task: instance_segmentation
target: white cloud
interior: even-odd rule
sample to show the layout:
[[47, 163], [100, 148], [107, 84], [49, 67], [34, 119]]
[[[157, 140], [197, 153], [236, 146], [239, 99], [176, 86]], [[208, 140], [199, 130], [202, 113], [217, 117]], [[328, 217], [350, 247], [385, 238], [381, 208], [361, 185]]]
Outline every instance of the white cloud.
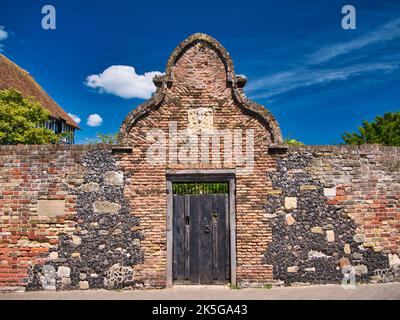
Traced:
[[[9, 32], [5, 31], [5, 27], [4, 26], [0, 26], [0, 41], [2, 41], [8, 38], [8, 33]], [[4, 51], [3, 50], [4, 45], [1, 42], [0, 44], [0, 52]]]
[[81, 121], [81, 119], [76, 115], [69, 113], [68, 114], [78, 125]]
[[319, 63], [327, 61], [332, 59], [340, 55], [345, 54], [353, 50], [359, 49], [369, 45], [375, 44], [380, 42], [389, 41], [394, 39], [400, 37], [400, 18], [391, 21], [376, 30], [354, 40], [344, 43], [340, 43], [325, 47], [318, 50], [311, 55], [311, 63]]
[[338, 56], [363, 47], [385, 41], [389, 41], [394, 39], [400, 37], [400, 17], [387, 23], [376, 30], [349, 42], [336, 44], [319, 49], [306, 58], [304, 60], [302, 67], [295, 68], [278, 72], [255, 80], [250, 82], [246, 89], [254, 99], [259, 98], [267, 98], [272, 99], [287, 92], [300, 88], [342, 80], [346, 80], [353, 77], [375, 72], [383, 72], [388, 73], [400, 67], [399, 56], [396, 54], [391, 56], [387, 55], [379, 59], [375, 56], [370, 58], [368, 63], [361, 63], [352, 65], [345, 67], [333, 66], [327, 68], [325, 63]]
[[90, 114], [87, 120], [87, 125], [92, 127], [96, 127], [101, 125], [103, 122], [103, 120], [100, 115], [96, 114]]
[[97, 89], [101, 92], [109, 93], [126, 99], [135, 98], [149, 99], [156, 89], [152, 80], [155, 75], [160, 75], [163, 73], [156, 71], [147, 72], [142, 75], [137, 74], [134, 67], [118, 65], [114, 65], [109, 67], [100, 74], [89, 75], [86, 79], [85, 84], [92, 88]]
[[0, 41], [4, 40], [8, 38], [8, 33], [9, 32], [5, 31], [5, 27], [4, 26], [0, 26]]
[[248, 85], [247, 91], [251, 92], [252, 98], [269, 98], [274, 97], [299, 88], [308, 87], [314, 85], [328, 83], [333, 81], [344, 80], [365, 74], [379, 71], [382, 72], [390, 72], [396, 69], [400, 66], [400, 62], [389, 62], [385, 63], [370, 63], [341, 68], [323, 69], [318, 69], [300, 68], [289, 71], [280, 72], [266, 77], [261, 78]]

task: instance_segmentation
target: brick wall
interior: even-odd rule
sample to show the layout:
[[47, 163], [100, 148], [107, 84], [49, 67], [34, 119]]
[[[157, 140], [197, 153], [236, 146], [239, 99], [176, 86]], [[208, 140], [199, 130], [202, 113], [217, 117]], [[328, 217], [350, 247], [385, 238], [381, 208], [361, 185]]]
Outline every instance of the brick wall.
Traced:
[[[264, 208], [267, 191], [265, 187], [267, 183], [266, 170], [276, 164], [267, 154], [268, 147], [273, 141], [273, 132], [257, 117], [251, 114], [240, 105], [233, 95], [233, 88], [227, 82], [226, 61], [221, 57], [221, 53], [207, 41], [194, 40], [184, 46], [177, 59], [171, 61], [169, 67], [173, 72], [173, 81], [169, 82], [161, 103], [152, 107], [149, 113], [135, 121], [134, 126], [128, 127], [134, 120], [130, 119], [121, 130], [123, 137], [120, 142], [133, 147], [133, 161], [135, 165], [130, 172], [133, 183], [131, 187], [132, 194], [130, 201], [133, 210], [138, 212], [145, 237], [150, 249], [145, 252], [145, 264], [140, 266], [142, 272], [151, 276], [155, 283], [165, 285], [166, 261], [166, 184], [165, 170], [210, 169], [237, 169], [245, 167], [232, 161], [228, 163], [222, 161], [212, 164], [210, 149], [210, 163], [195, 161], [191, 163], [173, 162], [170, 153], [171, 146], [167, 146], [165, 162], [158, 165], [148, 164], [146, 153], [153, 141], [146, 139], [148, 132], [155, 128], [164, 132], [167, 140], [172, 137], [169, 131], [171, 123], [176, 123], [177, 130], [183, 130], [188, 128], [190, 112], [200, 107], [208, 107], [212, 113], [213, 129], [220, 130], [250, 129], [254, 131], [254, 152], [255, 164], [251, 175], [238, 175], [236, 181], [236, 209], [237, 239], [237, 278], [239, 282], [267, 282], [272, 280], [272, 268], [262, 263], [263, 252], [271, 238], [271, 231], [264, 216]], [[245, 138], [246, 132], [243, 132], [243, 140], [233, 147], [243, 147], [243, 153], [246, 149]], [[224, 158], [224, 148], [220, 149], [220, 158]], [[178, 134], [178, 150], [183, 143], [180, 139]], [[197, 154], [201, 157], [201, 150]]]
[[[57, 289], [109, 287], [164, 287], [166, 280], [166, 220], [165, 168], [146, 168], [137, 154], [112, 154], [110, 146], [2, 146], [0, 150], [1, 159], [0, 166], [0, 235], [0, 285], [4, 288], [19, 287], [31, 289], [43, 289], [43, 265], [52, 266], [57, 273]], [[238, 280], [241, 285], [257, 285], [265, 283], [337, 283], [343, 278], [342, 269], [350, 265], [355, 267], [359, 281], [398, 281], [397, 263], [400, 252], [399, 226], [400, 214], [399, 148], [372, 146], [322, 146], [314, 147], [290, 148], [288, 152], [276, 155], [265, 152], [265, 160], [252, 178], [238, 177], [236, 184]], [[90, 211], [96, 201], [120, 202], [126, 210], [117, 214], [117, 219], [102, 227], [95, 226], [101, 220]], [[107, 199], [96, 190], [104, 184], [105, 172], [123, 171], [125, 183], [121, 200], [108, 189]], [[58, 216], [37, 216], [38, 200], [65, 200], [65, 214]], [[118, 264], [130, 279], [133, 272], [135, 281], [104, 285], [104, 279], [108, 279]], [[126, 261], [115, 249], [126, 246], [134, 259]], [[101, 265], [99, 257], [106, 256], [103, 246], [113, 253], [108, 264]], [[92, 160], [99, 168], [103, 162], [103, 171], [92, 172], [89, 165]], [[121, 220], [127, 227], [119, 232], [114, 226]], [[102, 278], [102, 282], [83, 278], [94, 274]], [[93, 260], [100, 270], [96, 272], [88, 267]], [[69, 270], [68, 277], [57, 270]], [[94, 242], [96, 247], [87, 247]]]
[[[95, 145], [81, 146], [0, 146], [0, 287], [55, 290], [102, 288], [164, 288], [167, 280], [167, 186], [166, 171], [230, 169], [237, 170], [235, 183], [237, 280], [243, 286], [258, 286], [267, 283], [339, 283], [343, 277], [343, 269], [351, 267], [360, 281], [392, 281], [398, 279], [399, 251], [399, 148], [368, 146], [327, 146], [292, 148], [286, 150], [280, 146], [282, 139], [277, 122], [266, 109], [247, 99], [243, 93], [244, 77], [235, 75], [229, 55], [219, 43], [205, 35], [197, 34], [190, 37], [178, 46], [169, 59], [165, 75], [155, 78], [157, 90], [153, 97], [130, 113], [120, 128], [120, 146]], [[192, 133], [221, 133], [220, 148], [213, 150], [211, 146], [201, 149], [198, 141], [188, 145], [184, 129]], [[252, 157], [239, 160], [240, 151], [252, 150]], [[235, 157], [225, 159], [227, 149], [231, 144]], [[240, 139], [233, 138], [241, 130], [243, 135]], [[197, 145], [194, 153], [187, 152]]]
[[[82, 178], [83, 167], [80, 165], [83, 148], [76, 147], [72, 148], [66, 146], [60, 147], [38, 146], [1, 146], [0, 151], [0, 285], [12, 287], [26, 286], [28, 267], [34, 264], [43, 264], [49, 248], [59, 243], [58, 237], [61, 232], [70, 233], [75, 229], [75, 195], [70, 192]], [[65, 215], [48, 217], [37, 215], [37, 206], [38, 200], [65, 200]]]

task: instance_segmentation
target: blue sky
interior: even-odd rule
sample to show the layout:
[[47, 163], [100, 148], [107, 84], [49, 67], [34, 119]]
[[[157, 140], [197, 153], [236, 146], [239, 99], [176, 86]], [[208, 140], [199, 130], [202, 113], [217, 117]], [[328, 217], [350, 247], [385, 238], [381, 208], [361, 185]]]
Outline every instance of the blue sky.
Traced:
[[[340, 136], [344, 131], [354, 131], [363, 119], [371, 120], [377, 115], [389, 111], [399, 111], [400, 102], [400, 0], [352, 1], [272, 1], [207, 1], [84, 1], [66, 1], [0, 0], [0, 48], [6, 56], [28, 71], [38, 82], [66, 111], [79, 117], [82, 130], [77, 133], [76, 143], [85, 143], [98, 132], [107, 133], [116, 132], [127, 113], [141, 103], [151, 94], [151, 72], [164, 72], [166, 61], [176, 45], [192, 33], [199, 32], [210, 34], [225, 46], [234, 60], [236, 73], [248, 76], [246, 95], [268, 108], [275, 115], [285, 136], [294, 137], [308, 144], [329, 144], [342, 142]], [[41, 28], [42, 6], [50, 4], [56, 8], [56, 30], [45, 30]], [[342, 17], [341, 8], [349, 3], [356, 8], [356, 30], [344, 30], [341, 26]], [[103, 121], [97, 128], [87, 124], [88, 116], [98, 114]], [[99, 124], [98, 117], [94, 116], [90, 124]]]

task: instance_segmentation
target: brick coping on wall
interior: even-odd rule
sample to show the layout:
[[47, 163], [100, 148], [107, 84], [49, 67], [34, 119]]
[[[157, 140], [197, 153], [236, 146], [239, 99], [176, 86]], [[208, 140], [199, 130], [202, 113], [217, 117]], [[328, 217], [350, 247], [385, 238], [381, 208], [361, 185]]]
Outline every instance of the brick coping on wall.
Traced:
[[[335, 152], [346, 153], [369, 154], [379, 154], [384, 153], [400, 155], [400, 147], [392, 146], [387, 146], [376, 144], [365, 144], [363, 145], [316, 145], [294, 146], [283, 146], [288, 152], [315, 151]], [[8, 150], [13, 151], [17, 150], [24, 151], [51, 151], [70, 150], [83, 151], [106, 150], [130, 150], [130, 146], [117, 144], [116, 145], [106, 144], [77, 144], [73, 145], [0, 145], [0, 152]]]
[[379, 154], [383, 153], [396, 154], [400, 154], [400, 147], [392, 146], [387, 146], [376, 144], [366, 144], [362, 145], [319, 145], [297, 146], [288, 146], [288, 151], [321, 151], [334, 152], [349, 153], [353, 152], [361, 154], [363, 153], [368, 154]]

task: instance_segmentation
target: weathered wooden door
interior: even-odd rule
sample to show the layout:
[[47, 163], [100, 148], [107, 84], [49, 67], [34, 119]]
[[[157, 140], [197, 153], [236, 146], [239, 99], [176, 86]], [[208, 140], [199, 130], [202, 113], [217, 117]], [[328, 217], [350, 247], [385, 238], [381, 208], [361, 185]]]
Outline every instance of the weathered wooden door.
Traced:
[[[174, 192], [173, 199], [173, 278], [175, 283], [208, 284], [216, 284], [229, 282], [230, 277], [229, 234], [228, 207], [229, 205], [227, 188], [205, 188], [200, 184], [190, 184], [198, 187], [187, 188], [190, 192]], [[205, 191], [209, 193], [202, 193]]]

